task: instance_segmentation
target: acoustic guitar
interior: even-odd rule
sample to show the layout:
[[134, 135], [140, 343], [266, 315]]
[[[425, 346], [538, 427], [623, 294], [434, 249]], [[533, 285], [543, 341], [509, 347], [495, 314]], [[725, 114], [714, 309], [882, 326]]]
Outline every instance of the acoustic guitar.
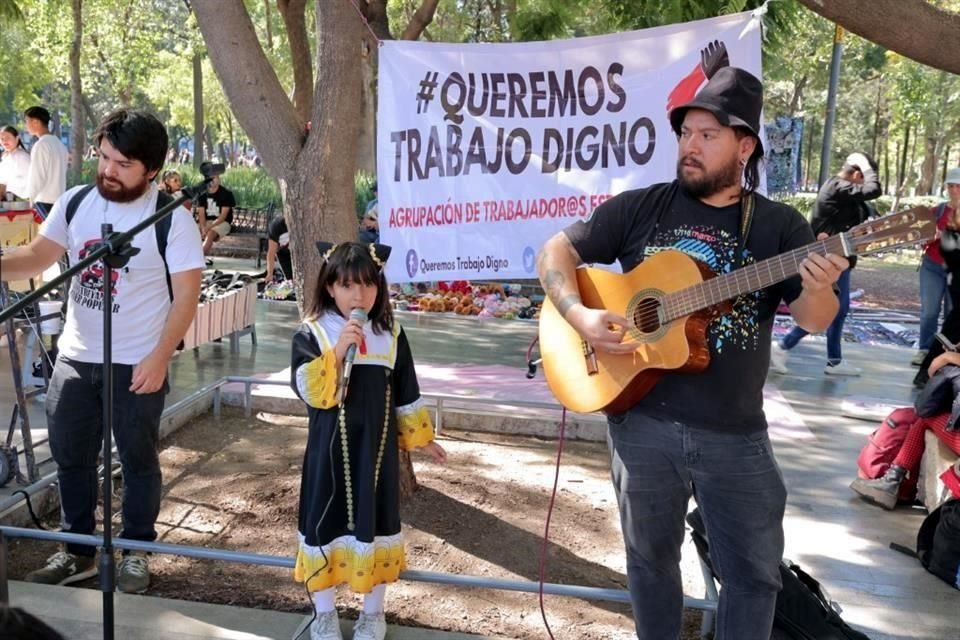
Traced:
[[621, 414], [650, 391], [664, 372], [698, 373], [707, 368], [710, 356], [706, 340], [707, 325], [713, 318], [732, 309], [731, 300], [775, 284], [799, 273], [800, 264], [810, 253], [849, 256], [870, 254], [932, 240], [936, 233], [935, 218], [927, 207], [920, 207], [870, 220], [847, 231], [719, 276], [702, 263], [677, 250], [665, 250], [646, 259], [626, 275], [595, 268], [577, 268], [577, 279], [582, 303], [589, 308], [606, 309], [624, 316], [629, 322], [624, 340], [636, 343], [635, 351], [623, 355], [593, 350], [561, 315], [547, 297], [544, 302], [539, 323], [539, 340], [545, 376], [553, 394], [569, 410], [584, 413], [598, 411]]

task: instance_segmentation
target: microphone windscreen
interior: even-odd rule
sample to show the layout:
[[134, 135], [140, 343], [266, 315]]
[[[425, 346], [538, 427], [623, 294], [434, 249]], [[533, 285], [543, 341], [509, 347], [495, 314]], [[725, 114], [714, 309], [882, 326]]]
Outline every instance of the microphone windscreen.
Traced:
[[354, 308], [350, 314], [350, 320], [356, 320], [361, 323], [365, 323], [368, 317], [368, 316], [365, 310], [361, 308]]

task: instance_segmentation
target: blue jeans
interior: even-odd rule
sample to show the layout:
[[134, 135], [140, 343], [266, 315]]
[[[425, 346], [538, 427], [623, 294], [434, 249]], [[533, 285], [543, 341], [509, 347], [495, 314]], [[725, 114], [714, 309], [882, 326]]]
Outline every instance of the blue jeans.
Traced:
[[937, 264], [926, 256], [922, 258], [919, 274], [920, 297], [921, 307], [919, 337], [919, 350], [929, 350], [937, 330], [942, 307], [945, 318], [951, 311], [951, 301], [947, 286], [947, 270], [942, 266]]
[[[46, 410], [51, 451], [57, 464], [63, 531], [91, 535], [95, 528], [95, 511], [98, 489], [97, 464], [103, 441], [102, 393], [103, 389], [102, 365], [73, 361], [60, 356], [56, 362], [47, 393]], [[123, 471], [122, 538], [151, 541], [156, 539], [155, 523], [159, 513], [161, 494], [161, 470], [159, 462], [159, 428], [168, 382], [156, 393], [138, 395], [129, 391], [133, 369], [132, 365], [113, 365], [113, 432]], [[67, 551], [76, 555], [93, 556], [96, 550], [91, 546], [68, 544]]]
[[[826, 333], [827, 341], [827, 360], [829, 364], [839, 364], [842, 359], [842, 338], [845, 319], [849, 311], [850, 301], [850, 286], [851, 268], [842, 272], [837, 282], [839, 306], [837, 314], [829, 326]], [[781, 341], [781, 347], [787, 350], [793, 349], [800, 340], [810, 334], [799, 326], [794, 326], [791, 330]]]
[[675, 640], [680, 634], [683, 594], [679, 564], [689, 497], [694, 495], [701, 511], [709, 539], [711, 562], [722, 585], [718, 607], [716, 640], [769, 640], [780, 583], [779, 564], [784, 550], [783, 521], [787, 493], [765, 430], [747, 435], [717, 432], [648, 416], [635, 409], [609, 418], [608, 441], [611, 457], [612, 478], [619, 507], [627, 558], [627, 574], [638, 639], [643, 640]]

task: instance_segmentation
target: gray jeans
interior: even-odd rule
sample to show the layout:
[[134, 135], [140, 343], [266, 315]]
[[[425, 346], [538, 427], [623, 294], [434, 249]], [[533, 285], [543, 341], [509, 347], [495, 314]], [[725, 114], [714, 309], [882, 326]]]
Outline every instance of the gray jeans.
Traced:
[[660, 419], [633, 410], [609, 418], [608, 438], [613, 482], [619, 507], [627, 558], [627, 573], [638, 639], [643, 640], [671, 640], [679, 637], [683, 595], [679, 564], [689, 498], [694, 495], [702, 514], [710, 544], [711, 561], [721, 583], [716, 640], [769, 640], [777, 594], [781, 587], [779, 567], [784, 545], [782, 524], [787, 493], [766, 430], [749, 434], [723, 433]]

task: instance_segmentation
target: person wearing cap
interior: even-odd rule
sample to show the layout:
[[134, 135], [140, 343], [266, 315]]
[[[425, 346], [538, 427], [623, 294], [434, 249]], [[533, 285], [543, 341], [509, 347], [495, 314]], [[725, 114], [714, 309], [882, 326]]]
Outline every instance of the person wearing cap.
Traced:
[[[769, 640], [780, 581], [786, 489], [768, 438], [762, 391], [769, 364], [770, 341], [775, 311], [782, 300], [788, 303], [797, 322], [812, 332], [826, 329], [839, 308], [832, 287], [848, 264], [840, 255], [810, 255], [799, 262], [799, 275], [733, 301], [733, 312], [711, 318], [707, 330], [710, 364], [699, 375], [665, 370], [656, 385], [624, 413], [608, 415], [608, 440], [613, 478], [627, 554], [627, 572], [637, 636], [644, 639], [677, 639], [684, 600], [679, 562], [689, 498], [695, 496], [705, 523], [715, 567], [722, 583], [716, 638], [743, 640]], [[670, 110], [669, 120], [679, 142], [675, 181], [622, 192], [597, 207], [589, 218], [572, 224], [546, 242], [538, 258], [539, 280], [558, 311], [595, 350], [630, 355], [639, 345], [627, 334], [631, 322], [610, 310], [587, 308], [581, 301], [575, 270], [579, 264], [618, 262], [626, 273], [650, 256], [667, 249], [683, 251], [722, 273], [797, 249], [815, 241], [805, 217], [791, 207], [756, 194], [763, 149], [759, 136], [763, 94], [762, 82], [742, 68], [726, 67], [717, 70], [693, 99]], [[740, 238], [741, 214], [754, 205], [748, 237]]]
[[[214, 243], [225, 237], [230, 233], [233, 220], [233, 210], [236, 205], [234, 193], [221, 184], [219, 175], [215, 175], [209, 184], [206, 196], [201, 198], [196, 208], [198, 223], [203, 243], [203, 252], [205, 256], [209, 255], [213, 247]], [[200, 165], [203, 173], [203, 168], [211, 163], [205, 162]]]
[[33, 106], [24, 111], [25, 127], [30, 134], [39, 138], [33, 144], [30, 151], [30, 167], [28, 172], [26, 197], [39, 207], [43, 216], [49, 214], [55, 201], [65, 192], [68, 157], [68, 152], [64, 144], [49, 131], [50, 112], [42, 106]]
[[[918, 350], [910, 364], [914, 366], [921, 366], [933, 342], [942, 310], [944, 317], [948, 316], [951, 310], [951, 301], [948, 291], [947, 267], [940, 249], [939, 237], [925, 245], [919, 272], [919, 286], [921, 306]], [[933, 208], [937, 225], [938, 235], [942, 233], [960, 205], [960, 167], [955, 167], [947, 171], [945, 182], [949, 200]]]
[[[848, 230], [875, 214], [875, 210], [866, 203], [879, 197], [882, 192], [875, 161], [863, 153], [852, 153], [846, 159], [840, 171], [823, 185], [818, 193], [811, 225], [818, 238], [822, 239]], [[839, 301], [839, 310], [826, 332], [827, 340], [827, 361], [823, 372], [828, 375], [845, 376], [860, 376], [862, 370], [842, 360], [842, 338], [844, 324], [849, 308], [851, 270], [856, 265], [856, 256], [848, 258], [849, 268], [844, 271], [837, 282], [837, 294]], [[784, 374], [788, 372], [786, 363], [788, 354], [809, 332], [798, 323], [784, 338], [772, 346], [770, 372]]]
[[[947, 290], [950, 301], [950, 309], [945, 318], [940, 333], [953, 343], [960, 342], [960, 184], [948, 182], [960, 178], [955, 172], [952, 178], [948, 172], [947, 190], [950, 201], [946, 206], [942, 217], [943, 227], [938, 219], [938, 237], [935, 241], [938, 246], [940, 256], [944, 263], [947, 275]], [[933, 373], [933, 363], [945, 350], [943, 345], [937, 340], [932, 340], [928, 350], [920, 364], [920, 368], [913, 381], [915, 387], [922, 388]]]

